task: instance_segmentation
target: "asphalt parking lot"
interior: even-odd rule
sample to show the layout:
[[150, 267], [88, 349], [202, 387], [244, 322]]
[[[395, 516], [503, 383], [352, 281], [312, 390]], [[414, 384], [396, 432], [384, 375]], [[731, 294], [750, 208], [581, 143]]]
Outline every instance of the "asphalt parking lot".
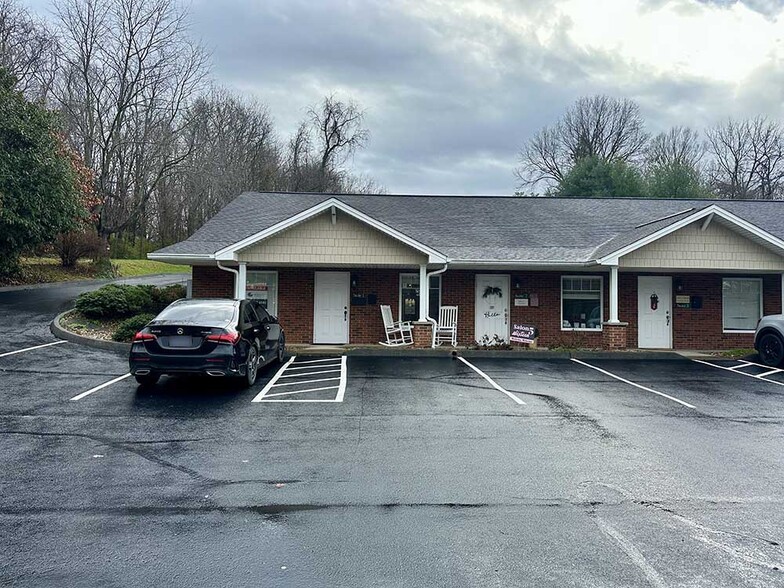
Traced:
[[5, 323], [24, 316], [0, 347], [0, 467], [0, 584], [19, 586], [538, 586], [784, 586], [784, 374], [733, 359], [702, 363], [688, 360], [538, 359], [419, 357], [297, 357], [265, 369], [252, 389], [243, 390], [213, 379], [163, 378], [157, 386], [143, 390], [128, 376], [125, 357], [54, 340], [42, 325], [53, 301], [2, 304]]

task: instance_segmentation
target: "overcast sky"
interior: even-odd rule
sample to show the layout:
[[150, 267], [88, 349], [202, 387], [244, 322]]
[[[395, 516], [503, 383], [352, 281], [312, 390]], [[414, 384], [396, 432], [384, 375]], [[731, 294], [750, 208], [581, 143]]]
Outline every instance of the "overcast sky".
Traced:
[[[516, 186], [513, 171], [519, 146], [542, 126], [552, 123], [577, 97], [601, 92], [638, 101], [652, 133], [677, 124], [701, 128], [725, 117], [763, 114], [784, 119], [784, 4], [780, 1], [620, 0], [191, 0], [193, 31], [213, 53], [213, 76], [223, 85], [248, 93], [268, 104], [281, 133], [289, 133], [311, 105], [327, 93], [356, 100], [365, 110], [372, 141], [353, 161], [354, 170], [372, 177], [394, 193], [511, 194]], [[30, 7], [43, 11], [49, 7], [48, 0], [28, 0]]]

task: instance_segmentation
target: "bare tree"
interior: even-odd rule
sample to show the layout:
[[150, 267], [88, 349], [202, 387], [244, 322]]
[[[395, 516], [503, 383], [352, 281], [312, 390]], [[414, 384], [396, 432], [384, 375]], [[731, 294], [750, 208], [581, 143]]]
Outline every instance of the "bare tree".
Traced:
[[706, 131], [707, 145], [711, 160], [708, 170], [709, 180], [716, 193], [725, 198], [775, 199], [784, 197], [784, 132], [780, 124], [765, 117], [759, 116], [752, 119], [736, 120], [730, 119]]
[[158, 236], [167, 242], [185, 237], [191, 233], [241, 192], [248, 190], [273, 190], [279, 186], [281, 166], [279, 148], [271, 116], [265, 106], [253, 100], [246, 100], [223, 89], [214, 89], [211, 93], [195, 100], [188, 108], [185, 115], [189, 122], [185, 137], [189, 154], [171, 180], [163, 183], [153, 199], [158, 218], [156, 227]]
[[648, 139], [638, 105], [630, 100], [599, 95], [579, 98], [553, 126], [542, 128], [519, 152], [520, 166], [514, 171], [523, 188], [533, 186], [541, 182], [558, 183], [577, 161], [585, 157], [595, 157], [608, 161], [633, 162], [643, 154]]
[[357, 149], [365, 145], [369, 139], [369, 131], [363, 127], [364, 112], [353, 101], [345, 102], [338, 100], [333, 96], [327, 96], [319, 106], [311, 108], [308, 113], [309, 120], [315, 132], [318, 150], [318, 169], [321, 182], [320, 190], [327, 190], [329, 177], [337, 172], [339, 167], [351, 157]]
[[55, 77], [57, 58], [57, 38], [42, 20], [37, 19], [28, 11], [19, 5], [16, 0], [0, 0], [0, 66], [17, 79], [17, 88], [30, 99], [47, 101]]
[[192, 99], [202, 83], [206, 65], [206, 53], [188, 38], [185, 14], [173, 0], [59, 0], [56, 6], [63, 46], [61, 82], [58, 86], [57, 98], [69, 124], [71, 138], [87, 164], [95, 170], [98, 194], [105, 199], [99, 222], [100, 234], [110, 235], [143, 221], [149, 201], [156, 189], [187, 158], [189, 145], [183, 142], [184, 131], [189, 122], [183, 115], [187, 102]]
[[651, 139], [646, 152], [646, 162], [648, 166], [670, 166], [675, 165], [698, 169], [705, 153], [705, 146], [701, 140], [698, 132], [687, 127], [675, 126], [664, 132], [657, 135]]

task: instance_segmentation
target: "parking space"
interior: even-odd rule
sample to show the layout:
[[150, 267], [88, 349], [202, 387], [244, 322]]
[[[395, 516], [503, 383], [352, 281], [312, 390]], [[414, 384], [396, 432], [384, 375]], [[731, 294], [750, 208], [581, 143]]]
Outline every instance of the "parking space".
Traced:
[[289, 359], [267, 383], [258, 395], [253, 398], [252, 402], [342, 402], [345, 394], [347, 374], [346, 365], [346, 356], [312, 359], [298, 359], [294, 356]]

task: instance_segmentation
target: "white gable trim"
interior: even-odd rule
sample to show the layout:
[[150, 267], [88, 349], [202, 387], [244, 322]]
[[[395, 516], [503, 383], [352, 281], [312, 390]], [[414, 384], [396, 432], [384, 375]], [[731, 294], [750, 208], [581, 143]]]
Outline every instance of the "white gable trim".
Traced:
[[362, 222], [428, 256], [428, 263], [445, 263], [449, 260], [445, 255], [434, 249], [421, 243], [399, 231], [348, 205], [336, 198], [331, 198], [323, 202], [259, 232], [218, 251], [214, 255], [215, 260], [236, 260], [238, 251], [312, 218], [323, 212], [332, 209], [338, 209]]
[[701, 219], [706, 219], [705, 226], [715, 217], [719, 217], [759, 238], [778, 250], [780, 254], [784, 256], [784, 241], [751, 223], [717, 205], [713, 204], [649, 235], [598, 259], [597, 263], [601, 265], [619, 265], [619, 258], [675, 232], [692, 223]]

